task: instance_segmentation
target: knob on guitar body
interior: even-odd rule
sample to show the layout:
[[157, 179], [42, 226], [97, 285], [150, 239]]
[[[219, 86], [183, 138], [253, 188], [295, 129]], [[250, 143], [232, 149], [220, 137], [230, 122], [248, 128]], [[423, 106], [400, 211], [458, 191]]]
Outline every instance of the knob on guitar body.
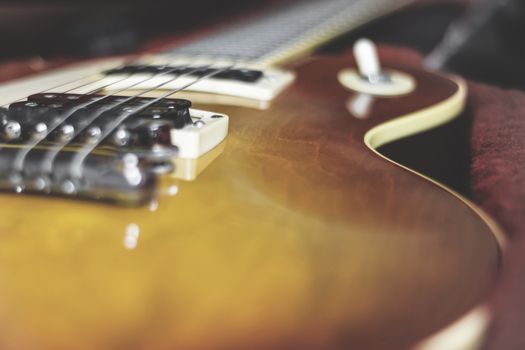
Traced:
[[[427, 339], [467, 314], [485, 300], [499, 272], [502, 247], [495, 224], [471, 203], [435, 182], [385, 158], [376, 150], [383, 144], [445, 124], [461, 112], [467, 90], [460, 80], [404, 66], [381, 56], [381, 64], [355, 63], [351, 56], [312, 56], [302, 63], [282, 64], [326, 41], [406, 4], [408, 0], [311, 0], [290, 4], [194, 42], [187, 42], [162, 53], [145, 56], [130, 64], [129, 59], [95, 62], [0, 86], [0, 175], [0, 348], [4, 350], [114, 350], [121, 349], [176, 350], [288, 349], [429, 350]], [[408, 81], [408, 89], [392, 91], [392, 86]], [[365, 42], [365, 61], [374, 48]], [[198, 99], [182, 97], [184, 93], [199, 95]]]
[[354, 94], [338, 83], [337, 74], [352, 64], [349, 57], [315, 58], [296, 68], [297, 81], [274, 101], [268, 110], [202, 104], [195, 107], [220, 111], [232, 117], [225, 148], [194, 181], [181, 181], [164, 174], [161, 185], [170, 189], [152, 206], [129, 208], [41, 197], [6, 195], [0, 196], [0, 322], [6, 331], [0, 333], [1, 349], [139, 349], [407, 349], [461, 317], [485, 298], [500, 268], [500, 249], [493, 224], [468, 202], [440, 186], [379, 156], [373, 149], [386, 142], [439, 125], [454, 117], [461, 109], [465, 92], [462, 85], [445, 77], [383, 62], [384, 66], [408, 73], [416, 81], [414, 92], [393, 98], [375, 98], [366, 120], [350, 117], [344, 103]]

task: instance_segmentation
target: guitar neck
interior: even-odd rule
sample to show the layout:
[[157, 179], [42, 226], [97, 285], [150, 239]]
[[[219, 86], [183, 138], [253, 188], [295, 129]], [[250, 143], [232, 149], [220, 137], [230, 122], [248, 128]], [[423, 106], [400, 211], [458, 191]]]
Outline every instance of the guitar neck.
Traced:
[[285, 62], [306, 53], [331, 40], [370, 21], [395, 10], [411, 2], [411, 0], [307, 0], [293, 2], [265, 13], [253, 20], [232, 26], [215, 34], [168, 51], [168, 56], [199, 57], [208, 57], [214, 59], [230, 59], [262, 65], [273, 65]]
[[[147, 72], [149, 65], [191, 65], [198, 66], [197, 62], [208, 61], [230, 64], [232, 60], [236, 61], [237, 67], [254, 69], [269, 75], [271, 79], [261, 80], [260, 84], [242, 79], [223, 79], [217, 84], [210, 84], [214, 79], [208, 79], [206, 84], [192, 85], [193, 91], [233, 96], [255, 100], [259, 106], [261, 101], [270, 101], [282, 91], [294, 78], [290, 72], [270, 71], [270, 67], [290, 61], [347, 32], [412, 2], [411, 0], [296, 0], [274, 8], [253, 18], [230, 26], [214, 34], [154, 55], [146, 55], [139, 61]], [[70, 69], [33, 79], [27, 82], [21, 81], [9, 86], [0, 87], [0, 104], [6, 104], [46, 89], [78, 80], [87, 75], [104, 72], [111, 68], [121, 67], [123, 60], [111, 60], [95, 65], [77, 66]], [[137, 89], [151, 88], [161, 83], [157, 80], [151, 79], [146, 83], [134, 87]], [[106, 89], [122, 89], [123, 85], [113, 84]], [[161, 89], [175, 88], [172, 84], [163, 84]], [[177, 83], [184, 84], [184, 79], [179, 78]], [[191, 76], [187, 79], [195, 79]]]

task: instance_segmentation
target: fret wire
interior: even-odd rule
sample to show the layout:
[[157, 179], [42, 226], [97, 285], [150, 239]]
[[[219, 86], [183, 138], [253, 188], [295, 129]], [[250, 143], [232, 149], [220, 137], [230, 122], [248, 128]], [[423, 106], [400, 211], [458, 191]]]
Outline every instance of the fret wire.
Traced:
[[[45, 135], [40, 138], [35, 140], [30, 143], [26, 144], [24, 148], [17, 152], [12, 170], [16, 173], [20, 173], [23, 171], [24, 163], [28, 153], [39, 143], [47, 137], [70, 117], [76, 112], [81, 109], [92, 105], [105, 99], [143, 83], [155, 78], [162, 76], [167, 75], [175, 71], [177, 68], [172, 69], [161, 73], [157, 73], [152, 76], [130, 85], [124, 88], [115, 91], [110, 94], [102, 96], [96, 99], [77, 106], [69, 111], [67, 115], [52, 125], [48, 130]], [[175, 79], [181, 76], [192, 74], [189, 72], [184, 74], [176, 76]], [[113, 85], [113, 84], [108, 84], [108, 86]]]
[[[110, 105], [98, 111], [93, 115], [91, 117], [88, 123], [84, 127], [80, 128], [74, 132], [73, 139], [86, 129], [104, 113], [114, 108], [125, 104], [147, 93], [157, 89], [178, 79], [183, 76], [191, 75], [204, 67], [202, 66], [191, 70], [183, 74], [178, 74], [166, 81], [144, 90], [132, 96], [127, 97], [123, 100]], [[66, 141], [54, 147], [50, 150], [46, 152], [46, 155], [42, 164], [42, 173], [52, 173], [53, 162], [56, 157], [56, 155], [70, 142]], [[179, 68], [174, 68], [174, 69], [147, 79], [140, 81], [137, 83], [112, 93], [112, 94], [106, 96], [113, 96], [134, 86], [139, 85], [148, 80], [169, 74]]]
[[279, 4], [247, 21], [238, 21], [198, 40], [188, 42], [165, 51], [165, 55], [180, 56], [191, 56], [197, 54], [207, 55], [211, 58], [231, 58], [235, 57], [250, 62], [266, 64], [286, 60], [307, 48], [313, 48], [327, 39], [333, 38], [341, 34], [408, 3], [414, 0], [304, 0]]
[[128, 118], [133, 115], [168, 97], [173, 95], [199, 82], [233, 68], [235, 64], [231, 65], [220, 69], [217, 69], [213, 72], [206, 74], [183, 86], [172, 90], [165, 94], [139, 107], [128, 114], [123, 114], [105, 130], [102, 133], [98, 142], [83, 147], [75, 156], [70, 166], [70, 177], [81, 179], [83, 172], [83, 164], [88, 155], [107, 137]]

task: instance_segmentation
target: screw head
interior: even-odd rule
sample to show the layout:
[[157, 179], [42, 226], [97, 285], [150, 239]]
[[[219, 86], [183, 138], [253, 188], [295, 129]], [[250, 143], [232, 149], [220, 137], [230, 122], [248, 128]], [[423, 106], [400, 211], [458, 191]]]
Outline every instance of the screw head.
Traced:
[[48, 129], [46, 124], [42, 122], [40, 122], [36, 124], [33, 129], [32, 136], [35, 139], [39, 139], [44, 137], [47, 133], [47, 131]]
[[50, 183], [49, 179], [44, 176], [39, 176], [34, 179], [33, 184], [34, 189], [38, 191], [45, 191], [49, 190], [49, 183]]
[[74, 136], [75, 132], [75, 127], [69, 124], [66, 124], [61, 127], [59, 131], [59, 140], [62, 142], [68, 142], [72, 140]]
[[17, 139], [21, 136], [22, 130], [20, 123], [19, 123], [15, 121], [8, 121], [3, 127], [3, 134], [7, 140], [11, 141]]
[[138, 156], [132, 153], [128, 153], [124, 155], [122, 159], [123, 165], [126, 168], [132, 168], [137, 167], [139, 163], [139, 159]]
[[198, 120], [194, 122], [193, 125], [198, 128], [201, 128], [205, 126], [205, 122], [201, 120]]
[[23, 192], [24, 188], [23, 177], [21, 173], [17, 172], [13, 172], [8, 176], [9, 181], [13, 187], [14, 191], [18, 194], [22, 192]]
[[121, 129], [116, 130], [113, 135], [112, 137], [112, 141], [114, 145], [119, 147], [126, 146], [130, 140], [131, 137], [130, 132], [123, 128], [119, 128]]
[[86, 132], [86, 139], [88, 143], [94, 143], [98, 141], [99, 140], [102, 133], [102, 130], [97, 126], [92, 126], [94, 127], [90, 127]]
[[76, 194], [77, 188], [75, 184], [72, 180], [68, 179], [62, 182], [61, 187], [62, 192], [68, 195]]

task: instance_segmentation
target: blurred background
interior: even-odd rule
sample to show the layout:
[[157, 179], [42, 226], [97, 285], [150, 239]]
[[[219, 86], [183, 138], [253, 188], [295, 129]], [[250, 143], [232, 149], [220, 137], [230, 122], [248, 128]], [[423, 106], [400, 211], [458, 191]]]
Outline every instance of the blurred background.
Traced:
[[[181, 1], [177, 0], [138, 0], [134, 1], [100, 0], [54, 0], [13, 0], [0, 2], [0, 60], [4, 62], [25, 59], [35, 62], [70, 59], [130, 53], [143, 50], [160, 45], [164, 42], [176, 42], [177, 38], [187, 38], [188, 34], [210, 31], [234, 20], [242, 20], [284, 1], [266, 0], [247, 1], [233, 0], [212, 1], [208, 0]], [[525, 0], [416, 0], [412, 6], [397, 13], [376, 21], [342, 38], [322, 50], [330, 52], [346, 50], [357, 36], [367, 36], [382, 43], [411, 47], [427, 57], [426, 62], [429, 67], [452, 71], [471, 79], [505, 87], [525, 89], [525, 69], [522, 63], [525, 56]]]

